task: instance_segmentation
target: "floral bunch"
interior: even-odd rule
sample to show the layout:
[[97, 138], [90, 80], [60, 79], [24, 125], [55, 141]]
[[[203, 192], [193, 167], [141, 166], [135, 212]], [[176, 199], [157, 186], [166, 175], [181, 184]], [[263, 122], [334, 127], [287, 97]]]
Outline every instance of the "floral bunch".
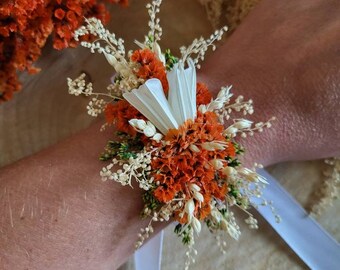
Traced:
[[[85, 17], [95, 17], [101, 20], [105, 23], [109, 20], [109, 14], [104, 5], [101, 1], [93, 0], [81, 0], [77, 1], [73, 0], [5, 0], [0, 2], [0, 103], [8, 100], [12, 98], [14, 92], [20, 90], [21, 86], [17, 76], [17, 71], [26, 71], [31, 74], [36, 73], [39, 69], [33, 67], [33, 63], [37, 60], [41, 53], [41, 49], [45, 44], [48, 37], [53, 33], [53, 44], [54, 48], [60, 50], [69, 47], [75, 47], [78, 43], [73, 39], [74, 31], [82, 25]], [[106, 0], [110, 3], [119, 3], [123, 5], [127, 5], [127, 0]]]
[[[158, 43], [163, 32], [157, 15], [162, 0], [155, 0], [146, 6], [150, 16], [150, 30], [143, 43], [136, 40], [139, 49], [126, 53], [122, 40], [104, 28], [100, 21], [94, 18], [88, 19], [87, 24], [76, 31], [74, 39], [78, 40], [83, 36], [91, 35], [96, 37], [96, 42], [81, 41], [81, 45], [104, 55], [115, 71], [114, 79], [107, 89], [107, 93], [98, 93], [93, 91], [92, 83], [87, 83], [84, 74], [74, 80], [68, 78], [69, 94], [92, 96], [87, 108], [89, 114], [95, 117], [104, 112], [107, 120], [103, 127], [112, 126], [117, 133], [118, 140], [109, 141], [100, 159], [111, 162], [99, 172], [103, 180], [112, 180], [123, 185], [132, 186], [136, 183], [144, 191], [142, 216], [151, 220], [146, 228], [142, 228], [136, 246], [140, 247], [145, 239], [153, 232], [153, 222], [163, 222], [174, 218], [178, 223], [174, 230], [188, 247], [186, 269], [194, 259], [194, 233], [201, 232], [201, 224], [205, 223], [210, 231], [217, 234], [225, 232], [235, 239], [239, 239], [240, 231], [233, 213], [233, 208], [241, 209], [249, 215], [245, 222], [252, 228], [257, 228], [257, 221], [248, 210], [253, 196], [259, 197], [266, 180], [255, 172], [256, 167], [262, 167], [256, 163], [252, 169], [244, 168], [238, 158], [245, 151], [236, 140], [239, 135], [244, 138], [271, 126], [272, 119], [266, 122], [255, 123], [243, 118], [235, 118], [234, 115], [248, 115], [254, 112], [252, 100], [245, 101], [242, 95], [234, 98], [230, 86], [222, 87], [215, 99], [205, 84], [196, 81], [196, 71], [208, 48], [215, 49], [214, 41], [220, 40], [226, 28], [217, 31], [207, 39], [196, 39], [190, 46], [181, 48], [181, 57], [174, 57], [169, 50], [162, 51]], [[219, 246], [223, 249], [224, 241], [217, 237]]]

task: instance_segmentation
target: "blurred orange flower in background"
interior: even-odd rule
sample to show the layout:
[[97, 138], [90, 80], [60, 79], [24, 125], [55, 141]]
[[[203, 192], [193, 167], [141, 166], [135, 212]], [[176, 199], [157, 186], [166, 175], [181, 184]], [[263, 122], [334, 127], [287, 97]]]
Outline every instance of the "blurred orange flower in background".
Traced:
[[[26, 71], [31, 74], [38, 72], [38, 68], [33, 67], [33, 63], [38, 59], [41, 54], [41, 49], [45, 44], [49, 36], [53, 33], [53, 48], [60, 50], [69, 47], [75, 47], [77, 44], [73, 38], [74, 31], [82, 25], [85, 17], [97, 17], [105, 23], [109, 21], [109, 14], [101, 0], [13, 0], [3, 0], [0, 4], [0, 103], [11, 99], [14, 92], [21, 90], [21, 84], [18, 79], [17, 71]], [[128, 4], [128, 0], [105, 0], [109, 3], [118, 3], [124, 6]]]

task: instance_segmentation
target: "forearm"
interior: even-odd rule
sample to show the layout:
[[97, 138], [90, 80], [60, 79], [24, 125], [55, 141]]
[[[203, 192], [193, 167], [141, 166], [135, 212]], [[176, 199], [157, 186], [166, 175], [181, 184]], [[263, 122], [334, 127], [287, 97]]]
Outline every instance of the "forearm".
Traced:
[[100, 133], [98, 124], [71, 138], [40, 153], [1, 170], [0, 175], [0, 269], [112, 269], [118, 266], [132, 253], [139, 229], [145, 225], [139, 215], [142, 205], [141, 197], [137, 188], [131, 189], [112, 182], [102, 182], [98, 173], [104, 164], [98, 160], [98, 156], [109, 138], [109, 134]]
[[313, 0], [287, 1], [275, 1], [263, 0], [249, 15], [223, 46], [217, 50], [202, 66], [201, 80], [207, 82], [210, 89], [217, 92], [222, 85], [233, 85], [233, 94], [242, 95], [247, 99], [254, 99], [255, 114], [249, 117], [255, 121], [265, 121], [274, 115], [278, 120], [273, 122], [273, 129], [268, 130], [252, 139], [245, 140], [244, 144], [250, 157], [267, 165], [282, 161], [312, 159], [340, 155], [340, 67], [339, 41], [340, 37], [338, 15], [340, 11], [340, 1]]
[[[140, 228], [144, 225], [139, 216], [142, 205], [140, 194], [136, 189], [132, 190], [128, 187], [123, 187], [116, 183], [100, 181], [99, 172], [104, 164], [98, 161], [98, 156], [111, 134], [100, 133], [98, 124], [68, 140], [34, 156], [21, 161], [0, 171], [0, 266], [5, 269], [97, 269], [111, 269], [122, 263], [133, 251], [133, 246]], [[200, 80], [207, 83], [215, 93], [221, 85], [234, 84], [234, 93], [255, 100], [255, 114], [252, 119], [262, 121], [274, 116], [278, 118], [271, 130], [244, 142], [247, 151], [245, 155], [247, 164], [258, 161], [266, 165], [285, 160], [292, 159], [312, 158], [335, 154], [339, 147], [339, 112], [339, 96], [334, 88], [339, 82], [337, 65], [339, 57], [335, 48], [337, 38], [331, 30], [338, 25], [334, 19], [336, 9], [327, 15], [329, 20], [325, 31], [321, 31], [322, 35], [314, 33], [314, 29], [302, 15], [306, 11], [293, 6], [297, 2], [306, 4], [312, 2], [314, 6], [310, 9], [325, 14], [328, 8], [319, 1], [290, 1], [290, 4], [263, 0], [259, 7], [252, 13], [222, 48], [215, 53], [203, 66], [204, 70], [200, 74]], [[295, 50], [304, 42], [298, 39], [299, 34], [316, 35], [312, 40], [318, 42], [309, 44], [308, 50]], [[324, 76], [313, 61], [323, 61], [323, 70], [332, 81], [323, 80]], [[299, 32], [288, 35], [289, 22], [300, 26]], [[307, 102], [303, 98], [307, 95], [302, 91], [311, 91], [314, 98]], [[323, 21], [323, 17], [312, 16], [317, 26]], [[316, 54], [323, 50], [322, 55], [316, 59], [308, 56]], [[330, 113], [338, 114], [327, 120]], [[326, 45], [319, 42], [326, 38]], [[326, 103], [318, 103], [321, 97]], [[321, 3], [320, 8], [314, 3]], [[271, 11], [276, 15], [269, 16]], [[287, 38], [289, 42], [283, 42]]]

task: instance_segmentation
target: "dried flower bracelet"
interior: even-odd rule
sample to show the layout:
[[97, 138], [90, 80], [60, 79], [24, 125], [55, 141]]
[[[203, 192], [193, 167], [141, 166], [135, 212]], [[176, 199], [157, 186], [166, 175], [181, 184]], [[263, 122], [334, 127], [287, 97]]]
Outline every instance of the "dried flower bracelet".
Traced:
[[91, 83], [86, 83], [84, 74], [74, 80], [68, 79], [69, 94], [93, 96], [87, 107], [89, 114], [95, 117], [104, 112], [106, 117], [104, 128], [112, 125], [117, 132], [119, 140], [109, 141], [100, 159], [111, 162], [99, 172], [103, 180], [112, 180], [123, 185], [132, 186], [135, 182], [144, 192], [143, 198], [144, 204], [143, 217], [150, 220], [147, 227], [141, 229], [135, 248], [140, 247], [153, 231], [153, 223], [167, 221], [173, 218], [178, 222], [174, 232], [182, 238], [183, 243], [188, 246], [186, 270], [194, 259], [194, 233], [199, 234], [203, 221], [211, 231], [217, 235], [217, 244], [223, 249], [223, 241], [220, 236], [226, 233], [235, 239], [239, 238], [241, 232], [233, 213], [233, 208], [243, 209], [248, 215], [246, 222], [253, 229], [257, 229], [257, 221], [249, 211], [252, 197], [260, 197], [262, 188], [266, 185], [266, 180], [255, 172], [256, 167], [262, 167], [256, 163], [252, 169], [244, 168], [238, 158], [244, 150], [237, 141], [238, 136], [246, 137], [270, 127], [273, 118], [266, 122], [254, 123], [246, 119], [233, 117], [241, 113], [245, 116], [254, 112], [252, 100], [245, 101], [242, 95], [234, 98], [230, 86], [222, 87], [216, 98], [212, 99], [212, 95], [204, 84], [196, 81], [196, 68], [200, 68], [199, 61], [203, 60], [208, 47], [215, 49], [214, 41], [220, 40], [226, 28], [217, 31], [206, 40], [202, 38], [194, 40], [190, 46], [181, 48], [181, 57], [177, 58], [168, 50], [162, 51], [158, 43], [163, 33], [157, 15], [162, 0], [156, 0], [146, 6], [151, 20], [149, 24], [150, 30], [143, 43], [135, 41], [140, 48], [126, 54], [122, 39], [118, 38], [105, 29], [100, 21], [94, 18], [88, 19], [87, 24], [76, 31], [75, 39], [85, 35], [92, 35], [96, 37], [96, 42], [81, 42], [82, 46], [89, 48], [93, 52], [103, 53], [115, 71], [115, 76], [106, 93], [95, 93]]

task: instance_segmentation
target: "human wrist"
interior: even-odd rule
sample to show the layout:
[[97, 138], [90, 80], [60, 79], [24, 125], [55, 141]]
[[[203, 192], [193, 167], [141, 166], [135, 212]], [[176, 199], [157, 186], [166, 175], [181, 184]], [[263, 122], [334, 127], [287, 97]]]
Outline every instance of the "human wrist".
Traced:
[[[246, 70], [234, 73], [231, 77], [228, 72], [233, 69], [225, 65], [222, 72], [216, 68], [215, 70], [213, 63], [214, 59], [209, 59], [203, 70], [198, 73], [198, 81], [204, 81], [215, 97], [220, 89], [221, 85], [232, 85], [233, 89], [234, 97], [242, 95], [246, 101], [252, 99], [255, 113], [246, 118], [254, 122], [265, 122], [274, 117], [276, 118], [270, 129], [265, 129], [259, 134], [255, 133], [251, 138], [240, 138], [239, 141], [241, 145], [245, 150], [244, 154], [241, 158], [245, 166], [252, 167], [255, 162], [266, 166], [274, 164], [281, 161], [281, 156], [283, 144], [282, 128], [285, 120], [281, 117], [284, 104], [270, 95], [270, 89], [266, 90], [266, 84], [258, 77], [254, 80], [251, 75], [249, 77], [242, 75], [252, 73]], [[226, 125], [231, 124], [228, 121]], [[211, 67], [208, 65], [212, 62]]]

